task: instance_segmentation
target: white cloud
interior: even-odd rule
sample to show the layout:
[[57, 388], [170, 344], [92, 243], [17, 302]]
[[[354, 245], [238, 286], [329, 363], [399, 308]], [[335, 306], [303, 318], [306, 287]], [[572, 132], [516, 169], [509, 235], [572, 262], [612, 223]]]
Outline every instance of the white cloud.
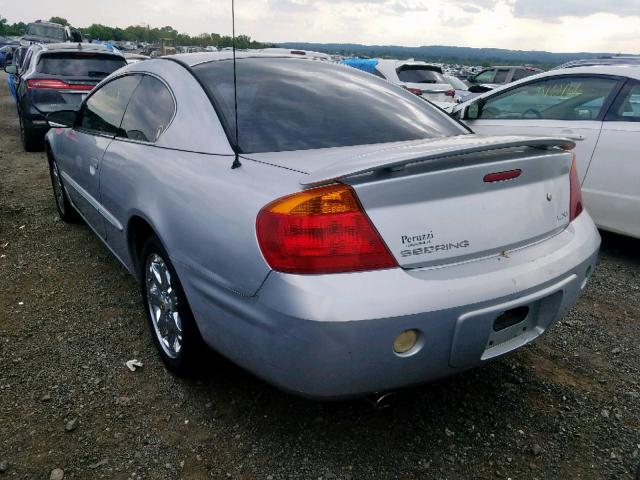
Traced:
[[[413, 46], [430, 44], [554, 51], [559, 52], [584, 51], [640, 53], [637, 40], [640, 36], [640, 0], [559, 0], [551, 1], [529, 0], [236, 0], [236, 31], [263, 41], [297, 41], [408, 45]], [[84, 0], [30, 0], [23, 2], [0, 0], [0, 14], [12, 21], [63, 16], [75, 25], [84, 26], [95, 23], [123, 26], [142, 23], [157, 26], [171, 25], [178, 30], [194, 34], [205, 32], [231, 33], [230, 0], [112, 0], [108, 2], [88, 3]]]

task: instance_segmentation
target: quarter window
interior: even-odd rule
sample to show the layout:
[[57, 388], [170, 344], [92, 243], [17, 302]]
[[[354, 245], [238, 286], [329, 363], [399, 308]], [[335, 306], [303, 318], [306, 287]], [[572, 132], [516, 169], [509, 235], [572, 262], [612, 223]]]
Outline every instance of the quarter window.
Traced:
[[487, 70], [480, 73], [475, 77], [474, 78], [474, 82], [482, 84], [483, 83], [492, 83], [495, 75], [495, 70]]
[[480, 113], [480, 119], [507, 119], [511, 120], [524, 119], [578, 120], [595, 120], [600, 114], [605, 100], [617, 83], [616, 79], [597, 77], [566, 77], [532, 82], [512, 89], [487, 99]]
[[627, 121], [640, 122], [640, 82], [634, 82], [628, 84], [623, 90], [607, 116], [606, 120], [613, 121]]
[[159, 80], [150, 76], [145, 76], [134, 93], [128, 106], [123, 119], [120, 136], [134, 140], [148, 142], [155, 142], [170, 123], [175, 111], [175, 106], [173, 98], [167, 87]]
[[516, 69], [514, 72], [513, 76], [512, 81], [516, 81], [541, 72], [530, 69]]
[[501, 69], [497, 70], [496, 75], [493, 81], [493, 83], [500, 84], [506, 83], [509, 70], [504, 69]]
[[140, 81], [140, 76], [124, 76], [110, 82], [103, 86], [91, 96], [83, 106], [81, 115], [80, 124], [81, 128], [94, 132], [112, 135], [117, 134], [128, 102], [133, 92]]

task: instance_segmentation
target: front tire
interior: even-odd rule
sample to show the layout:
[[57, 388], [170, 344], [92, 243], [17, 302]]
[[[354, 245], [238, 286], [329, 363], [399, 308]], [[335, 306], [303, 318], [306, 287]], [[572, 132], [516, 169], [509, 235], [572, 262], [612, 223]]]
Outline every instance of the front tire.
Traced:
[[140, 281], [141, 291], [150, 331], [161, 359], [170, 370], [180, 376], [191, 376], [199, 370], [203, 353], [206, 349], [176, 272], [171, 263], [168, 255], [157, 237], [152, 234], [142, 247]]

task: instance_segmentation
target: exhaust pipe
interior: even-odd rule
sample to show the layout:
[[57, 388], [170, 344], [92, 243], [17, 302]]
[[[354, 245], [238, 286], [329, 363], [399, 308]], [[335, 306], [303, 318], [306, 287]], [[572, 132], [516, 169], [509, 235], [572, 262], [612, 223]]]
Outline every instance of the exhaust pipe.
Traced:
[[390, 391], [392, 392], [376, 393], [365, 397], [365, 399], [374, 410], [382, 410], [390, 407], [394, 404], [397, 397], [396, 392]]

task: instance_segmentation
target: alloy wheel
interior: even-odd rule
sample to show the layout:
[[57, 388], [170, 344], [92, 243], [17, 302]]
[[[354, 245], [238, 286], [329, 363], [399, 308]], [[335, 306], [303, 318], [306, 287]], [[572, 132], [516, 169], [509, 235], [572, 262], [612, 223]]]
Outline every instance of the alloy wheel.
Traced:
[[156, 336], [160, 345], [168, 357], [175, 359], [180, 355], [183, 342], [182, 321], [178, 307], [178, 299], [176, 291], [172, 283], [171, 275], [167, 265], [160, 255], [153, 253], [147, 257], [145, 269], [145, 286], [149, 312]]

